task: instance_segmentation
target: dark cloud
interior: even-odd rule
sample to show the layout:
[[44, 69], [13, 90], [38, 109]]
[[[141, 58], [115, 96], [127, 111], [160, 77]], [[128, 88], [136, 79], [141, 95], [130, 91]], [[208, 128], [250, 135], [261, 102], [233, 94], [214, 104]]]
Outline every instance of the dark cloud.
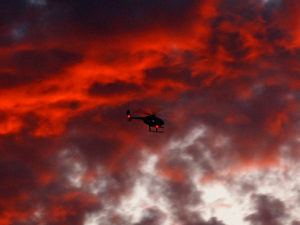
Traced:
[[271, 196], [265, 195], [254, 195], [252, 198], [254, 202], [255, 206], [255, 212], [245, 217], [245, 220], [250, 222], [253, 225], [257, 225], [270, 224], [279, 225], [284, 224], [282, 220], [283, 219], [287, 216], [286, 208], [283, 202]]
[[[219, 54], [218, 50], [219, 50], [221, 46], [229, 55], [235, 59], [235, 63], [238, 63], [249, 54], [249, 48], [246, 47], [244, 42], [239, 32], [232, 32], [216, 31], [216, 33], [212, 35], [211, 44], [211, 48], [212, 54]], [[230, 59], [227, 60], [230, 61]]]
[[127, 83], [119, 81], [115, 81], [117, 82], [111, 83], [103, 84], [96, 82], [91, 85], [88, 90], [89, 94], [93, 96], [105, 96], [124, 95], [128, 94], [137, 93], [141, 90], [139, 86], [135, 84], [131, 83]]
[[[180, 90], [180, 88], [172, 86], [174, 82], [179, 84], [186, 85], [186, 86], [197, 90], [210, 75], [209, 73], [203, 73], [196, 75], [198, 76], [193, 76], [191, 70], [186, 67], [176, 66], [171, 66], [151, 68], [144, 71], [145, 75], [144, 84], [146, 88], [153, 88], [163, 82], [165, 83], [165, 88], [161, 91], [166, 95], [173, 92], [178, 93]], [[197, 62], [197, 59], [189, 61], [192, 62]]]
[[[56, 155], [57, 149], [56, 145], [57, 141], [56, 137], [39, 138], [33, 135], [31, 131], [34, 131], [38, 122], [34, 122], [35, 117], [31, 115], [26, 116], [27, 127], [23, 128], [22, 133], [0, 136], [1, 148], [0, 175], [1, 182], [0, 187], [0, 195], [3, 200], [0, 204], [0, 212], [4, 221], [8, 221], [8, 224], [21, 225], [38, 224], [46, 220], [48, 224], [82, 224], [86, 213], [100, 209], [101, 205], [98, 199], [80, 190], [71, 187], [66, 180], [69, 176], [68, 172], [61, 161]], [[40, 212], [36, 216], [33, 212]], [[14, 215], [21, 215], [20, 217]]]
[[77, 135], [69, 138], [69, 139], [66, 143], [70, 142], [70, 147], [73, 148], [79, 148], [83, 153], [83, 154], [87, 156], [87, 159], [95, 161], [99, 163], [100, 162], [107, 162], [114, 157], [120, 152], [119, 148], [121, 145], [120, 141], [112, 138], [111, 139], [107, 138], [104, 139], [104, 138], [96, 134], [92, 134], [92, 133], [87, 134], [81, 133], [81, 135]]
[[201, 201], [201, 193], [196, 190], [195, 187], [188, 182], [182, 183], [170, 181], [167, 185], [166, 188], [167, 188], [165, 192], [167, 197], [169, 198], [174, 205], [173, 206], [176, 211], [178, 210], [178, 213], [180, 213], [180, 208], [183, 207], [191, 206], [196, 205]]
[[66, 195], [68, 199], [68, 197], [69, 193], [67, 193], [63, 196], [61, 196], [62, 198], [52, 202], [52, 204], [49, 208], [49, 215], [52, 219], [52, 223], [51, 221], [50, 224], [56, 224], [63, 223], [69, 225], [73, 224], [75, 225], [79, 225], [84, 223], [85, 214], [89, 212], [90, 211], [98, 209], [98, 204], [96, 201], [92, 201], [87, 198], [91, 197], [82, 193], [76, 193], [73, 197], [71, 191], [70, 195], [71, 195], [70, 199], [65, 200], [63, 199]]
[[29, 50], [19, 51], [15, 53], [12, 57], [13, 64], [16, 69], [20, 72], [27, 72], [32, 73], [37, 75], [46, 74], [44, 75], [51, 74], [56, 74], [62, 71], [64, 68], [79, 62], [82, 58], [82, 54], [79, 54], [58, 49], [51, 49], [49, 50], [40, 50], [42, 51], [34, 50]]
[[0, 47], [5, 47], [11, 45], [13, 41], [10, 39], [12, 38], [7, 35], [1, 35], [0, 38]]
[[29, 164], [34, 163], [32, 164], [42, 165], [44, 160], [48, 157], [50, 152], [54, 151], [53, 147], [55, 146], [56, 139], [49, 137], [37, 137], [33, 135], [37, 125], [37, 122], [29, 121], [29, 119], [35, 119], [37, 118], [28, 116], [24, 119], [28, 119], [28, 123], [32, 122], [29, 127], [23, 128], [23, 131], [16, 134], [2, 135], [0, 136], [1, 144], [1, 151], [2, 159], [19, 159]]
[[205, 222], [201, 222], [194, 224], [197, 225], [225, 225], [223, 222], [214, 217], [209, 220], [210, 221]]
[[0, 73], [0, 86], [3, 88], [9, 88], [30, 83], [35, 82], [40, 82], [48, 78], [58, 74], [68, 67], [72, 65], [81, 61], [82, 56], [79, 54], [58, 49], [52, 49], [48, 50], [30, 50], [18, 51], [5, 63], [9, 65], [2, 65], [5, 66], [10, 66], [14, 72], [4, 73]]
[[17, 196], [25, 192], [27, 192], [31, 190], [36, 184], [35, 183], [35, 178], [33, 173], [30, 168], [29, 168], [25, 165], [24, 165], [22, 161], [8, 160], [6, 161], [1, 161], [0, 164], [0, 178], [1, 176], [0, 194], [2, 199], [8, 199], [12, 197]]
[[80, 106], [80, 101], [76, 100], [67, 101], [61, 100], [63, 101], [58, 101], [52, 105], [53, 107], [64, 108], [69, 108], [75, 110], [79, 108]]
[[19, 0], [13, 1], [12, 1], [5, 0], [1, 1], [1, 6], [2, 6], [0, 11], [1, 13], [0, 28], [2, 28], [2, 29], [9, 25], [14, 21], [19, 21], [25, 15], [26, 15], [28, 9], [26, 3], [27, 2], [23, 0]]
[[[148, 176], [139, 171], [143, 153], [158, 156], [157, 177], [152, 178], [149, 193], [150, 198], [160, 195], [170, 205], [168, 213], [146, 205], [141, 218], [135, 225], [160, 225], [171, 215], [173, 222], [185, 225], [225, 225], [224, 221], [214, 217], [204, 221], [200, 212], [190, 212], [192, 207], [204, 205], [203, 194], [195, 185], [191, 177], [194, 172], [201, 173], [198, 182], [209, 182], [224, 176], [223, 181], [230, 183], [234, 178], [236, 171], [253, 162], [253, 167], [259, 170], [260, 166], [277, 165], [282, 144], [298, 149], [297, 141], [292, 139], [298, 134], [299, 106], [299, 62], [300, 56], [297, 26], [299, 5], [296, 0], [278, 1], [205, 1], [156, 0], [152, 1], [130, 0], [104, 1], [48, 1], [39, 6], [24, 0], [10, 1], [3, 0], [0, 9], [0, 93], [2, 97], [0, 104], [0, 195], [7, 203], [0, 202], [0, 216], [6, 224], [83, 224], [87, 213], [103, 212], [111, 224], [130, 224], [127, 218], [117, 215], [116, 210], [123, 199], [132, 195], [136, 183]], [[254, 194], [259, 187], [255, 182], [246, 181], [238, 184], [238, 195], [253, 194], [254, 211], [244, 218], [246, 223], [280, 225], [288, 215], [287, 207], [283, 201], [268, 195]], [[125, 113], [130, 108], [133, 114], [155, 113], [166, 121], [164, 134], [147, 133], [147, 127], [140, 121], [127, 121]], [[73, 166], [77, 163], [82, 164], [81, 184], [76, 187], [69, 182], [73, 175]], [[201, 125], [205, 130], [203, 135], [189, 143], [191, 131]], [[39, 221], [33, 214], [37, 208], [41, 208], [45, 216]], [[181, 140], [169, 150], [172, 140]], [[182, 140], [188, 144], [184, 147], [179, 144]], [[228, 170], [233, 174], [223, 175]], [[292, 225], [300, 223], [293, 220]]]
[[144, 215], [140, 222], [139, 222], [133, 225], [158, 225], [162, 223], [164, 217], [163, 213], [158, 210], [152, 209], [147, 209], [149, 210], [145, 210]]
[[155, 68], [149, 69], [145, 71], [146, 79], [145, 77], [145, 82], [150, 81], [159, 82], [160, 80], [164, 80], [175, 81], [185, 83], [189, 83], [192, 78], [191, 77], [191, 71], [187, 70], [181, 70], [178, 68], [173, 68], [173, 70], [172, 72], [172, 68], [165, 68], [161, 67], [159, 68]]
[[[75, 28], [77, 32], [82, 29], [87, 31], [86, 36], [92, 36], [95, 34], [106, 35], [114, 33], [120, 33], [144, 30], [150, 27], [156, 26], [157, 27], [174, 28], [185, 23], [186, 20], [181, 18], [187, 18], [191, 15], [190, 11], [195, 4], [195, 1], [188, 1], [184, 2], [180, 1], [166, 1], [162, 2], [157, 0], [149, 2], [133, 1], [116, 1], [112, 2], [102, 1], [55, 1], [51, 2], [56, 11], [52, 19], [52, 26], [59, 30], [60, 32], [64, 32], [60, 27], [56, 25], [58, 21], [63, 22], [65, 30], [73, 32]], [[72, 26], [76, 23], [76, 27]]]

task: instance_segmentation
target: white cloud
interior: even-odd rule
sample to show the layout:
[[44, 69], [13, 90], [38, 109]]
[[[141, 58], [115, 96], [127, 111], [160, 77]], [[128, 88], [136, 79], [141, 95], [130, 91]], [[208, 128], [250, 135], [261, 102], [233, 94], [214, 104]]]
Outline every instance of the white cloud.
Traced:
[[83, 177], [86, 172], [87, 169], [83, 162], [80, 158], [80, 154], [78, 150], [74, 149], [64, 149], [59, 155], [60, 165], [61, 163], [62, 168], [64, 168], [66, 174], [65, 175], [70, 185], [74, 187], [78, 188], [82, 187], [83, 183], [82, 181]]
[[202, 125], [200, 126], [195, 128], [185, 136], [181, 139], [174, 139], [169, 142], [171, 143], [168, 143], [168, 149], [175, 149], [173, 148], [179, 149], [177, 148], [183, 149], [193, 144], [194, 144], [195, 140], [196, 140], [201, 137], [205, 136], [205, 134], [206, 128]]
[[159, 210], [167, 216], [165, 220], [160, 222], [163, 225], [171, 225], [171, 215], [168, 215], [170, 210], [170, 206], [166, 199], [162, 190], [159, 189], [161, 188], [153, 183], [157, 180], [157, 171], [155, 165], [158, 159], [157, 155], [152, 155], [144, 154], [144, 159], [139, 169], [142, 174], [138, 177], [130, 195], [124, 196], [121, 202], [116, 211], [125, 218], [132, 223], [136, 223], [140, 221], [144, 215], [146, 209], [151, 208], [155, 208]]
[[[300, 220], [300, 208], [298, 204], [300, 189], [300, 164], [291, 158], [286, 157], [283, 153], [281, 157], [281, 163], [277, 167], [267, 168], [263, 168], [255, 167], [245, 170], [241, 164], [239, 169], [236, 164], [221, 164], [224, 159], [212, 157], [213, 149], [209, 149], [199, 144], [197, 138], [206, 136], [209, 132], [209, 128], [206, 127], [205, 130], [199, 129], [204, 132], [192, 132], [181, 139], [173, 140], [169, 146], [169, 151], [173, 151], [176, 146], [182, 150], [176, 152], [176, 157], [184, 160], [189, 167], [189, 176], [197, 190], [202, 193], [201, 197], [202, 201], [198, 206], [190, 207], [189, 210], [200, 213], [206, 220], [215, 217], [229, 225], [248, 225], [249, 221], [244, 221], [244, 218], [250, 214], [252, 205], [251, 198], [251, 194], [264, 194], [272, 196], [284, 202], [290, 216], [286, 218], [286, 224], [288, 224], [293, 220]], [[201, 152], [202, 161], [209, 162], [215, 172], [215, 178], [204, 182], [199, 181], [205, 176], [200, 168], [199, 161], [195, 162], [192, 158], [186, 155], [185, 148], [192, 145], [198, 147]], [[215, 138], [214, 147], [223, 147], [230, 144], [230, 139], [225, 136], [221, 135]], [[241, 192], [242, 186], [245, 184], [253, 185], [253, 190]], [[286, 146], [281, 149], [287, 150]]]
[[[280, 165], [269, 168], [261, 168], [254, 166], [246, 169], [241, 165], [230, 163], [224, 163], [225, 158], [229, 155], [222, 155], [217, 158], [213, 149], [209, 149], [209, 146], [221, 148], [230, 146], [231, 142], [230, 138], [223, 134], [215, 134], [207, 127], [200, 126], [181, 138], [171, 140], [160, 153], [161, 155], [151, 153], [151, 151], [146, 151], [142, 153], [142, 159], [135, 171], [132, 171], [132, 176], [136, 177], [135, 183], [129, 193], [120, 197], [120, 201], [114, 205], [109, 200], [109, 196], [104, 202], [104, 209], [98, 212], [87, 214], [84, 225], [94, 225], [100, 223], [105, 225], [110, 223], [109, 215], [118, 215], [124, 219], [124, 224], [131, 224], [140, 222], [149, 208], [159, 210], [164, 216], [160, 222], [161, 225], [179, 224], [172, 208], [174, 207], [173, 200], [167, 198], [166, 193], [165, 185], [169, 178], [160, 177], [161, 172], [157, 166], [160, 162], [160, 157], [180, 160], [186, 166], [187, 174], [185, 179], [188, 185], [192, 185], [195, 192], [201, 200], [198, 204], [187, 205], [184, 210], [188, 213], [198, 213], [199, 217], [207, 221], [214, 217], [221, 221], [227, 225], [249, 225], [250, 221], [245, 221], [244, 218], [253, 213], [253, 201], [252, 194], [261, 194], [273, 196], [284, 203], [289, 215], [285, 220], [285, 224], [289, 224], [294, 220], [300, 220], [300, 208], [298, 205], [300, 189], [300, 165], [284, 152], [289, 150], [287, 145], [282, 147], [282, 153]], [[97, 183], [96, 194], [102, 194], [112, 185], [107, 177], [100, 179], [102, 183]], [[202, 179], [206, 174], [204, 169], [201, 169], [203, 163], [209, 164], [214, 174], [214, 176], [204, 181]], [[187, 148], [193, 146], [193, 151], [197, 151], [201, 152], [201, 159], [196, 159], [187, 153]], [[204, 140], [209, 140], [214, 142], [207, 146]], [[246, 190], [244, 185], [252, 187]], [[207, 137], [211, 135], [216, 135], [214, 138]], [[225, 160], [230, 161], [229, 157]]]
[[70, 168], [71, 170], [68, 176], [69, 181], [71, 185], [77, 188], [81, 187], [82, 185], [82, 179], [84, 174], [86, 170], [86, 169], [81, 163], [77, 162], [73, 162], [71, 166], [70, 164]]

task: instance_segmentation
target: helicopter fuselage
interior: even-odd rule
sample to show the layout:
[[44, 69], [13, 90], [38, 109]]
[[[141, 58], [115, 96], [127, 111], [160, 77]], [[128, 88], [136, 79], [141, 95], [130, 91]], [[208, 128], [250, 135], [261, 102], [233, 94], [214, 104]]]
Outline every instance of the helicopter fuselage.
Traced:
[[128, 120], [131, 121], [133, 119], [141, 120], [146, 124], [148, 125], [150, 133], [152, 131], [151, 128], [151, 127], [155, 127], [155, 132], [161, 132], [163, 131], [159, 131], [158, 128], [163, 128], [164, 122], [161, 118], [155, 116], [157, 115], [153, 114], [143, 117], [139, 117], [133, 116], [130, 114], [130, 110], [126, 110], [128, 111], [126, 112]]
[[151, 127], [158, 127], [156, 126], [163, 127], [161, 126], [165, 123], [164, 122], [163, 120], [159, 118], [154, 115], [150, 115], [143, 118], [144, 123]]
[[159, 118], [154, 115], [148, 115], [150, 116], [142, 117], [130, 117], [133, 119], [138, 119], [143, 120], [144, 123], [151, 127], [162, 127], [164, 125], [164, 121], [163, 120]]

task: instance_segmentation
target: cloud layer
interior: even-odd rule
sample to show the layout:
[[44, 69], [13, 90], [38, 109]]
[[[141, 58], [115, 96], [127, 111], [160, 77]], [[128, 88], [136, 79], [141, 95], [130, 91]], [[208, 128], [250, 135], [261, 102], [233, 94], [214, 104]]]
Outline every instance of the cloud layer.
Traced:
[[[299, 141], [300, 59], [299, 4], [298, 0], [260, 0], [142, 1], [138, 0], [90, 1], [5, 0], [1, 2], [0, 13], [0, 193], [0, 225], [54, 224], [91, 225], [101, 224], [144, 225], [267, 225], [300, 224], [299, 211]], [[146, 126], [138, 121], [127, 122], [125, 111], [130, 108], [134, 116], [155, 113], [165, 120], [165, 134], [148, 133]]]

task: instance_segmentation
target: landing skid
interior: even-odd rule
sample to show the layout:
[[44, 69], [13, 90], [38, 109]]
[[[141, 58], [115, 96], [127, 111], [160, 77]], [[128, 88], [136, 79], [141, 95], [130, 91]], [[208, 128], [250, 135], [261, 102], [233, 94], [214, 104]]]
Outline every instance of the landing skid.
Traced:
[[153, 130], [149, 131], [149, 132], [160, 133], [164, 133], [164, 131], [151, 131]]
[[[164, 131], [160, 130], [159, 131], [157, 127], [155, 130], [152, 130], [149, 126], [149, 132], [162, 133], [164, 133]], [[162, 128], [164, 127], [159, 127]]]

